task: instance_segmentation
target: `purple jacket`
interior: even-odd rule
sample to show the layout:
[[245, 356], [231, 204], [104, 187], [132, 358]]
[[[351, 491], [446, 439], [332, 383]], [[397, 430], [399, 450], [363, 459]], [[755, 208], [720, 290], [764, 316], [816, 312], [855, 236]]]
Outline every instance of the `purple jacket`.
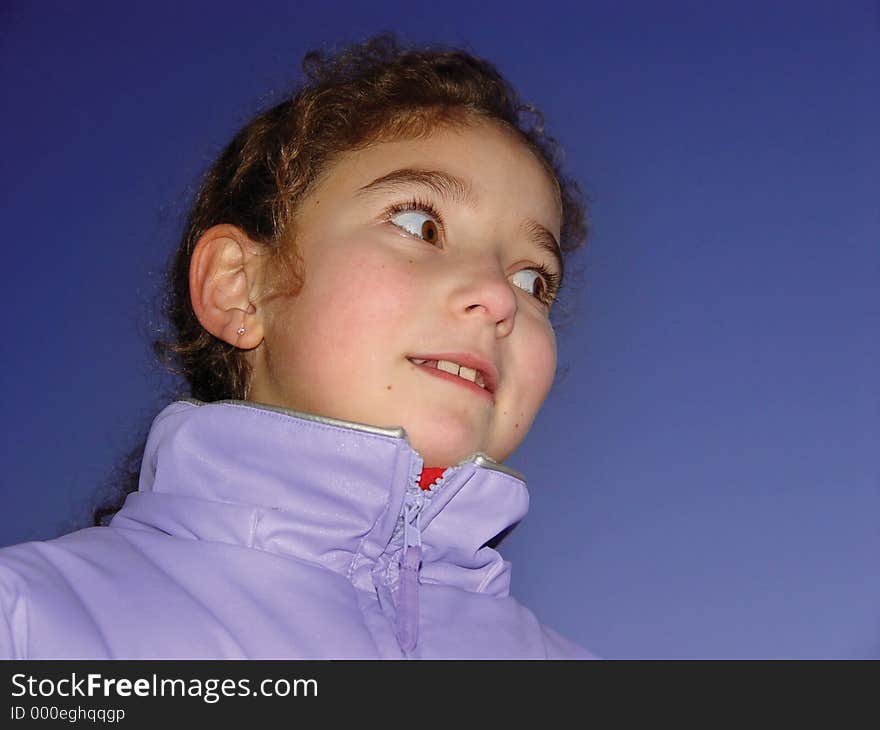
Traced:
[[166, 407], [154, 421], [147, 444], [138, 491], [130, 495], [109, 526], [86, 529], [46, 542], [33, 542], [0, 549], [0, 658], [589, 658], [589, 654], [544, 626], [509, 594], [510, 566], [487, 542], [526, 515], [529, 495], [520, 475], [480, 454], [449, 468], [429, 492], [418, 488], [422, 460], [401, 429], [377, 428], [240, 402], [202, 404], [183, 400]]

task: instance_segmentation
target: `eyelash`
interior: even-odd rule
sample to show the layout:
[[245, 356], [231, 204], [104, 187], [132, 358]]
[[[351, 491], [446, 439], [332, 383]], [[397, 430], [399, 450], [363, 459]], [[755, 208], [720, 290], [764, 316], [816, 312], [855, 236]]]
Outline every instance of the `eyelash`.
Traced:
[[397, 214], [402, 212], [417, 211], [426, 213], [435, 219], [439, 225], [442, 234], [445, 229], [443, 218], [437, 209], [429, 201], [419, 198], [413, 198], [409, 202], [403, 203], [398, 203], [391, 206], [385, 211], [384, 216], [388, 221]]
[[559, 276], [542, 264], [534, 265], [528, 268], [535, 271], [545, 280], [545, 291], [544, 296], [539, 299], [548, 306], [552, 305], [555, 300], [559, 290], [560, 284]]
[[[425, 213], [435, 219], [441, 231], [442, 236], [445, 232], [445, 226], [442, 216], [432, 203], [422, 198], [415, 197], [407, 202], [394, 204], [388, 207], [383, 214], [383, 219], [389, 222], [397, 213], [416, 211]], [[541, 297], [535, 297], [549, 307], [555, 300], [560, 287], [560, 276], [543, 264], [537, 264], [524, 269], [535, 271], [545, 280], [545, 294]]]

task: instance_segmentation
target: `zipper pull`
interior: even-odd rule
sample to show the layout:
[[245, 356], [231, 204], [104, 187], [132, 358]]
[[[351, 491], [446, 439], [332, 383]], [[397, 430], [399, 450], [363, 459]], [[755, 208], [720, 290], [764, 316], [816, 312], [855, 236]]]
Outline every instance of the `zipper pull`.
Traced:
[[399, 565], [399, 578], [396, 620], [398, 640], [402, 649], [406, 652], [412, 651], [417, 644], [418, 638], [419, 604], [419, 573], [421, 566], [422, 554], [420, 520], [424, 497], [421, 493], [406, 496], [404, 519], [404, 543]]

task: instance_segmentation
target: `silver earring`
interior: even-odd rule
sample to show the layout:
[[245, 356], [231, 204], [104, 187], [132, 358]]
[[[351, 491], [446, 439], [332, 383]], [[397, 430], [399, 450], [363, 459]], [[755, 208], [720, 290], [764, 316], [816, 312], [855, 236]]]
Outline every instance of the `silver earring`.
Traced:
[[244, 325], [237, 330], [237, 333], [239, 337], [243, 335], [245, 332], [246, 331]]

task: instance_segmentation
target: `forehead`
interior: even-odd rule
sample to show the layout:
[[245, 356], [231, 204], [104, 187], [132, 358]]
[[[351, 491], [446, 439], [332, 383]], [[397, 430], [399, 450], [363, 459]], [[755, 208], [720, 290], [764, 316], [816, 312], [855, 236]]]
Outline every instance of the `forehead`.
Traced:
[[361, 149], [344, 153], [331, 162], [311, 190], [309, 198], [320, 199], [329, 196], [358, 196], [360, 191], [385, 176], [400, 170], [434, 171], [463, 183], [454, 198], [484, 212], [533, 220], [552, 231], [558, 237], [561, 224], [561, 208], [558, 182], [539, 155], [512, 131], [497, 123], [482, 120], [466, 123], [442, 124], [421, 137], [376, 142]]

